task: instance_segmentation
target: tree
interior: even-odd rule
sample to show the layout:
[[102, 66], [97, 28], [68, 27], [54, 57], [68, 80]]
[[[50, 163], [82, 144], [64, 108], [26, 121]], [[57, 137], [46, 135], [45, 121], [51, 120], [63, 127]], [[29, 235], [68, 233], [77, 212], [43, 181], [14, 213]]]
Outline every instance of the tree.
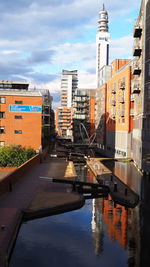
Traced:
[[35, 150], [31, 148], [26, 148], [19, 146], [11, 146], [13, 145], [9, 146], [0, 147], [0, 167], [17, 167], [19, 166], [28, 160], [36, 154]]

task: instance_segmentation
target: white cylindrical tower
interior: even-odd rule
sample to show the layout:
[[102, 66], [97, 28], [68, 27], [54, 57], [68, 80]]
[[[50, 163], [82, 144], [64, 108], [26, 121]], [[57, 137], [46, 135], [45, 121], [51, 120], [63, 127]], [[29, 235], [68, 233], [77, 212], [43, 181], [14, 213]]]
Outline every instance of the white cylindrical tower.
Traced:
[[98, 27], [98, 31], [96, 37], [96, 69], [97, 83], [98, 88], [100, 84], [100, 69], [105, 65], [109, 65], [109, 49], [110, 35], [108, 29], [108, 14], [105, 8], [104, 3], [102, 9], [99, 13]]

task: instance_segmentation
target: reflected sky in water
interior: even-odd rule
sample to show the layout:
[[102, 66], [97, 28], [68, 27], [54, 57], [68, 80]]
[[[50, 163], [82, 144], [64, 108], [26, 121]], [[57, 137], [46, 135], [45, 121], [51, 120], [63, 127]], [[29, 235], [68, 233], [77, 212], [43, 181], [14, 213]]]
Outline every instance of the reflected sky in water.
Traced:
[[85, 206], [80, 210], [36, 220], [30, 221], [22, 225], [9, 267], [24, 267], [28, 266], [45, 267], [51, 266], [52, 267], [60, 266], [85, 267], [94, 267], [98, 266], [109, 267], [122, 267], [127, 266], [128, 254], [117, 240], [112, 241], [108, 236], [107, 229], [103, 224], [99, 225], [99, 218], [96, 219], [95, 214], [93, 215], [93, 204], [92, 200], [87, 200]]

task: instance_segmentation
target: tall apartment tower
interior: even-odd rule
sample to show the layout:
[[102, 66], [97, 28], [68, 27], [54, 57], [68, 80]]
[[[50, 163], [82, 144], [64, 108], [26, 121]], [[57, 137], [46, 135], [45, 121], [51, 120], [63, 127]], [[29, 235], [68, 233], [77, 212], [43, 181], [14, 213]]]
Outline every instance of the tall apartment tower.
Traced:
[[72, 112], [73, 108], [72, 108], [74, 93], [75, 95], [75, 91], [78, 87], [78, 71], [76, 70], [68, 71], [70, 70], [62, 70], [61, 81], [61, 107], [57, 108], [56, 111], [56, 127], [58, 134], [59, 135], [64, 137], [65, 138], [73, 139], [72, 126]]
[[61, 83], [61, 107], [65, 107], [70, 108], [72, 106], [72, 102], [75, 90], [78, 88], [78, 71], [76, 70], [69, 71], [67, 70], [62, 70]]
[[100, 69], [104, 66], [109, 64], [109, 47], [110, 35], [108, 29], [108, 14], [105, 8], [104, 3], [102, 9], [99, 13], [98, 27], [98, 31], [96, 37], [96, 69], [97, 83], [98, 88], [100, 84]]

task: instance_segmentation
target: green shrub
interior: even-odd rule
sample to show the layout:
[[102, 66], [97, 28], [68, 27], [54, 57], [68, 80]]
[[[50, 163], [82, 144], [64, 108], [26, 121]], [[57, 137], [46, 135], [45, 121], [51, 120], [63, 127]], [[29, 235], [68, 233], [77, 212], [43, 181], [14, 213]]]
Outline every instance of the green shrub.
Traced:
[[28, 160], [36, 154], [36, 152], [31, 148], [23, 148], [20, 146], [3, 146], [5, 147], [0, 147], [0, 167], [17, 167], [19, 166]]

